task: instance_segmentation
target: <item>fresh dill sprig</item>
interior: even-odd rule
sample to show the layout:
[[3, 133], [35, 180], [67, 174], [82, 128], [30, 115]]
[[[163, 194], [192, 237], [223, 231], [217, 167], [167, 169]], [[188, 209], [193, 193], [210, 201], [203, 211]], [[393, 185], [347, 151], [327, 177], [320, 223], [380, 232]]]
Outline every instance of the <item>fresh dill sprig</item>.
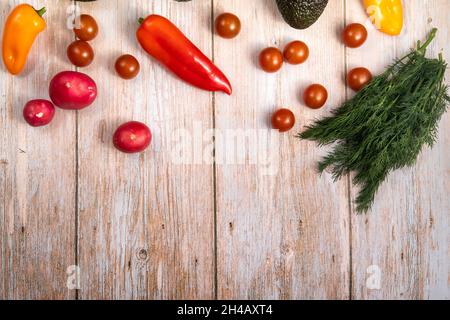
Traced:
[[330, 167], [335, 180], [350, 172], [355, 172], [353, 183], [361, 188], [356, 200], [356, 204], [358, 213], [366, 212], [371, 208], [376, 192], [391, 171], [414, 164], [424, 145], [433, 146], [437, 136], [438, 122], [446, 111], [450, 100], [444, 78], [447, 65], [440, 54], [437, 59], [429, 59], [425, 57], [426, 49], [435, 37], [437, 29], [432, 29], [428, 39], [423, 45], [419, 42], [416, 49], [394, 63], [382, 74], [376, 77], [353, 98], [344, 103], [341, 107], [332, 111], [332, 115], [316, 121], [303, 132], [298, 135], [299, 138], [315, 141], [321, 146], [334, 144], [332, 151], [319, 162], [318, 168], [321, 172]]

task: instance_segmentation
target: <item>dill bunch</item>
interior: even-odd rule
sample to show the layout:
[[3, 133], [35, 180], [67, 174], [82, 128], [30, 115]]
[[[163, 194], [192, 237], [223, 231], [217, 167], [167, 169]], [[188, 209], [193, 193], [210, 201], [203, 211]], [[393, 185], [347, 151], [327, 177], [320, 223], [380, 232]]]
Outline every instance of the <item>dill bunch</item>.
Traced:
[[316, 121], [303, 132], [298, 135], [299, 138], [315, 141], [321, 146], [334, 144], [332, 151], [319, 162], [318, 167], [320, 173], [330, 167], [335, 180], [350, 172], [356, 172], [352, 183], [360, 187], [356, 202], [358, 213], [366, 212], [371, 208], [376, 192], [391, 171], [413, 165], [424, 145], [432, 147], [436, 139], [439, 120], [446, 111], [450, 99], [444, 77], [447, 66], [441, 55], [436, 59], [425, 58], [426, 49], [435, 37], [437, 29], [433, 29], [424, 45], [418, 42], [416, 49], [394, 63], [382, 74], [376, 77], [352, 99], [347, 101], [339, 108], [332, 111], [332, 115]]

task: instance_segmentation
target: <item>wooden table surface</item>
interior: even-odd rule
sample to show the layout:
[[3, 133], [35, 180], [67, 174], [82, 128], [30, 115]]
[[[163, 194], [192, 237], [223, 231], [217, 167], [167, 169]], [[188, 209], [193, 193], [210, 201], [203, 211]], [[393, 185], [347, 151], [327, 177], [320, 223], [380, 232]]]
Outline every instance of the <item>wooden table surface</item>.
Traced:
[[[47, 30], [37, 38], [24, 73], [16, 78], [0, 68], [0, 299], [85, 299], [215, 299], [410, 299], [449, 298], [450, 114], [441, 120], [439, 141], [433, 150], [425, 149], [414, 168], [396, 171], [380, 189], [371, 213], [357, 216], [353, 203], [356, 191], [347, 178], [333, 184], [330, 174], [316, 175], [315, 163], [326, 151], [312, 143], [300, 141], [293, 135], [314, 119], [326, 114], [352, 94], [344, 85], [345, 72], [356, 66], [366, 66], [376, 74], [424, 38], [434, 25], [440, 31], [428, 54], [434, 55], [442, 51], [450, 62], [449, 28], [450, 0], [405, 0], [405, 27], [402, 36], [392, 38], [370, 28], [368, 41], [361, 49], [346, 49], [338, 37], [346, 23], [359, 22], [370, 25], [359, 0], [332, 0], [320, 20], [308, 30], [293, 30], [281, 19], [273, 0], [195, 0], [183, 4], [170, 0], [100, 0], [95, 3], [80, 3], [76, 10], [71, 1], [29, 0], [30, 4], [47, 7]], [[97, 56], [91, 66], [81, 69], [96, 80], [100, 94], [92, 107], [76, 112], [58, 110], [53, 122], [46, 128], [31, 128], [22, 120], [22, 107], [28, 99], [48, 98], [48, 81], [59, 71], [76, 69], [66, 59], [65, 50], [74, 37], [65, 24], [75, 12], [89, 13], [97, 19], [101, 33], [92, 43]], [[142, 51], [135, 39], [136, 19], [151, 13], [163, 14], [181, 28], [228, 75], [235, 89], [232, 96], [201, 91], [178, 80]], [[305, 41], [311, 49], [311, 57], [303, 66], [286, 66], [277, 74], [266, 74], [257, 67], [258, 52], [266, 46], [282, 47], [294, 38]], [[152, 147], [143, 154], [129, 155], [118, 152], [112, 147], [111, 136], [117, 125], [130, 120], [144, 121], [153, 131]], [[236, 13], [244, 24], [240, 36], [232, 40], [221, 39], [210, 30], [215, 16], [226, 11]], [[315, 81], [328, 87], [330, 96], [327, 106], [318, 112], [305, 108], [299, 97], [302, 90]], [[269, 132], [268, 117], [279, 107], [291, 107], [298, 120], [294, 131], [282, 135]], [[114, 59], [124, 53], [134, 54], [141, 63], [141, 73], [136, 80], [123, 81], [113, 73]], [[6, 17], [19, 0], [1, 0], [0, 24]], [[243, 133], [249, 138], [224, 147], [224, 136]], [[245, 148], [256, 150], [257, 160], [245, 155]], [[212, 161], [211, 153], [215, 146], [217, 159]]]

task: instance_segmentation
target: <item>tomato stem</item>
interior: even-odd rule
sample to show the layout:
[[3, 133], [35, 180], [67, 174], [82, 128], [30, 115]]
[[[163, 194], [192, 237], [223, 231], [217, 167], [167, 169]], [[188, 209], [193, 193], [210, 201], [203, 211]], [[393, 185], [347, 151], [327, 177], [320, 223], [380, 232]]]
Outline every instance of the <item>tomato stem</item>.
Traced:
[[138, 19], [138, 23], [141, 25], [144, 21], [145, 19], [141, 17]]
[[42, 9], [36, 10], [35, 8], [36, 13], [40, 16], [42, 17], [46, 12], [46, 8], [44, 7], [40, 8]]

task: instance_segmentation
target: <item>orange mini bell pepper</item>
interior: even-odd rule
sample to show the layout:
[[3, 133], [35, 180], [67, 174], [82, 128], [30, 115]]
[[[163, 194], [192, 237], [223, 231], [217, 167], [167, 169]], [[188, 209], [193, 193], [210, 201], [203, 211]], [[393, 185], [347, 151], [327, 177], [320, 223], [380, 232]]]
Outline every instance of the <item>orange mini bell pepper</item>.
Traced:
[[403, 26], [403, 8], [401, 0], [363, 0], [366, 11], [375, 27], [381, 31], [389, 35], [395, 36], [400, 34], [402, 30]]
[[38, 10], [27, 4], [21, 4], [14, 8], [14, 9], [8, 17], [6, 21], [3, 33], [2, 52], [3, 61], [8, 71], [14, 75], [19, 74], [24, 68], [30, 50], [38, 34], [44, 30], [46, 26], [46, 23], [42, 16], [45, 12], [45, 8]]

